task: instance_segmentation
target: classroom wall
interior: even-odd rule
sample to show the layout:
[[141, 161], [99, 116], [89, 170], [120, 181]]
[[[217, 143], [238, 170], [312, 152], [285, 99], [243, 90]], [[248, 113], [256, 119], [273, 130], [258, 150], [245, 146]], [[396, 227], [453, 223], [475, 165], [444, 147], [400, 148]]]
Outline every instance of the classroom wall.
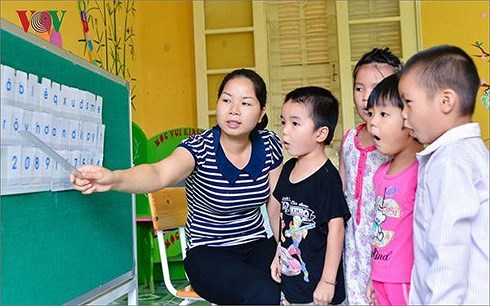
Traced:
[[[186, 126], [195, 127], [197, 123], [196, 109], [192, 1], [146, 1], [135, 1], [128, 8], [134, 8], [134, 16], [126, 13], [126, 1], [118, 9], [116, 26], [119, 38], [123, 38], [125, 30], [131, 34], [131, 47], [127, 47], [126, 57], [124, 61], [125, 71], [115, 71], [112, 50], [106, 53], [104, 48], [97, 49], [97, 30], [91, 22], [89, 29], [97, 52], [96, 57], [102, 67], [131, 81], [132, 91], [132, 118], [143, 130], [148, 138], [164, 130]], [[50, 41], [50, 34], [54, 28], [54, 22], [48, 32], [40, 26], [33, 28], [30, 23], [32, 16], [37, 13], [52, 11], [57, 15], [53, 19], [59, 20], [57, 27], [61, 41], [59, 46], [89, 61], [91, 60], [85, 46], [83, 29], [78, 2], [74, 0], [64, 1], [33, 1], [1, 0], [0, 5], [1, 17], [22, 28], [26, 26], [29, 32]], [[84, 1], [87, 12], [93, 17], [97, 16], [101, 25], [102, 15], [95, 7], [103, 1]], [[113, 9], [112, 1], [105, 3]], [[40, 23], [47, 27], [48, 23]], [[134, 57], [130, 54], [134, 49]], [[20, 14], [16, 11], [26, 11]]]
[[[52, 32], [54, 28], [54, 22], [49, 29], [42, 29], [47, 26], [46, 22], [41, 22], [41, 25], [37, 27], [37, 31], [33, 29], [30, 23], [33, 14], [49, 11], [54, 11], [60, 21], [58, 31], [61, 37], [61, 47], [72, 52], [76, 55], [83, 57], [84, 43], [77, 40], [83, 38], [83, 29], [81, 24], [77, 1], [28, 1], [2, 0], [0, 3], [0, 17], [24, 29], [24, 26], [28, 27], [28, 32], [36, 35], [48, 41], [50, 40], [48, 32]], [[25, 11], [25, 13], [20, 13], [21, 17], [16, 11]]]
[[138, 88], [133, 119], [143, 130], [148, 138], [165, 130], [182, 127], [196, 127], [197, 122], [196, 107], [196, 89], [194, 65], [194, 50], [192, 1], [136, 1], [136, 9], [138, 14], [136, 31], [138, 36], [138, 46], [136, 50], [137, 66], [136, 74], [138, 78], [137, 83]]
[[[135, 1], [135, 15], [133, 28], [135, 37], [135, 60], [132, 76], [135, 80], [133, 119], [143, 130], [148, 138], [164, 130], [185, 126], [193, 126], [197, 125], [194, 61], [192, 1], [146, 1]], [[483, 47], [488, 53], [490, 48], [489, 35], [489, 2], [485, 0], [475, 1], [453, 1], [428, 0], [420, 1], [422, 48], [444, 43], [458, 45], [470, 54], [481, 54], [472, 44], [478, 41], [483, 42]], [[77, 1], [29, 1], [1, 0], [1, 16], [22, 28], [22, 23], [16, 10], [36, 11], [45, 10], [56, 10], [61, 19], [62, 10], [66, 11], [60, 25], [60, 31], [62, 38], [62, 47], [88, 60], [88, 53], [84, 52], [83, 31], [78, 8]], [[483, 94], [483, 88], [479, 94], [474, 119], [481, 124], [483, 138], [488, 142], [490, 126], [489, 119], [489, 110], [484, 107], [480, 99]], [[490, 83], [489, 61], [474, 57], [482, 79]], [[29, 32], [35, 33], [30, 27]]]
[[[483, 42], [482, 47], [488, 54], [490, 51], [490, 34], [489, 30], [490, 24], [490, 2], [486, 0], [482, 1], [441, 1], [420, 1], [421, 11], [421, 22], [422, 44], [424, 49], [435, 45], [446, 44], [450, 44], [459, 46], [469, 54], [472, 55], [479, 72], [480, 78], [488, 84], [490, 81], [490, 61], [489, 57], [480, 57], [482, 53], [479, 49], [472, 45], [476, 42]], [[482, 98], [484, 89], [482, 87], [479, 92], [477, 99], [473, 120], [479, 123], [482, 131], [482, 137], [489, 147], [490, 117], [490, 110], [483, 105]]]

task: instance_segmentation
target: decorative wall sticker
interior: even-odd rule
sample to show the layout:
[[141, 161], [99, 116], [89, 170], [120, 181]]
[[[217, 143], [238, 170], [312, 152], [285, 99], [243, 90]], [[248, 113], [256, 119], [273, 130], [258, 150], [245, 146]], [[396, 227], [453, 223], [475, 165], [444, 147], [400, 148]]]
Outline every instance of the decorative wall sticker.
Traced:
[[[133, 109], [135, 109], [134, 101], [136, 97], [135, 93], [136, 79], [132, 77], [130, 69], [131, 63], [135, 63], [135, 36], [133, 23], [134, 23], [136, 9], [134, 0], [79, 0], [78, 5], [80, 10], [82, 21], [82, 27], [84, 27], [84, 38], [77, 40], [86, 44], [85, 52], [90, 57], [90, 40], [95, 54], [94, 61], [97, 65], [106, 70], [126, 79], [130, 82], [131, 98], [131, 104]], [[89, 26], [91, 31], [88, 31]]]
[[80, 15], [82, 23], [85, 40], [86, 45], [85, 43], [84, 53], [88, 51], [89, 58], [91, 63], [97, 64], [91, 33], [90, 34], [89, 28], [86, 9], [85, 4], [84, 6], [85, 3], [79, 0], [78, 5], [79, 5]]
[[[481, 99], [483, 106], [489, 110], [490, 110], [490, 85], [486, 80], [482, 79], [481, 80], [481, 85], [484, 89]], [[490, 64], [490, 53], [485, 50], [483, 46], [483, 42], [481, 41], [477, 41], [472, 45], [480, 51], [480, 54], [475, 54], [473, 55], [477, 57], [484, 61], [486, 61]]]

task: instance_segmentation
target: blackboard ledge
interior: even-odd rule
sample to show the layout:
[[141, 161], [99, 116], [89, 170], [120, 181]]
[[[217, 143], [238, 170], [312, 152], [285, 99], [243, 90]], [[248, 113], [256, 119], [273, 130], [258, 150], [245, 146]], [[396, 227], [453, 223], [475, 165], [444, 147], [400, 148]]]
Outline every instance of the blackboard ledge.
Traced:
[[109, 304], [125, 294], [128, 294], [128, 305], [137, 305], [137, 295], [138, 297], [137, 288], [138, 288], [137, 279], [134, 269], [122, 275], [97, 288], [90, 291], [64, 304], [65, 305], [105, 305]]

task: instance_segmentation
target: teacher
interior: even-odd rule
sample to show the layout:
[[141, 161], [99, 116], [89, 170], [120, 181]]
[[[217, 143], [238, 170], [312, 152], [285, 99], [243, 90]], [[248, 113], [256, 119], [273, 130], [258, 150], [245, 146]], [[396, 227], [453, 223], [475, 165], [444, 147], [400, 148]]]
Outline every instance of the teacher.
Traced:
[[[134, 193], [150, 193], [185, 180], [188, 203], [188, 213], [186, 227], [188, 250], [184, 265], [192, 287], [200, 296], [210, 302], [218, 304], [279, 304], [280, 289], [270, 276], [270, 265], [276, 250], [274, 237], [268, 238], [259, 206], [267, 203], [281, 170], [283, 158], [280, 140], [274, 132], [265, 129], [267, 124], [266, 107], [267, 90], [264, 80], [252, 70], [238, 69], [225, 76], [219, 88], [216, 109], [217, 126], [184, 140], [170, 156], [156, 163], [139, 165], [128, 169], [115, 171], [89, 164], [78, 168], [84, 178], [71, 177], [74, 188], [86, 194], [111, 190]], [[267, 210], [275, 236], [279, 227], [279, 210], [268, 205]]]

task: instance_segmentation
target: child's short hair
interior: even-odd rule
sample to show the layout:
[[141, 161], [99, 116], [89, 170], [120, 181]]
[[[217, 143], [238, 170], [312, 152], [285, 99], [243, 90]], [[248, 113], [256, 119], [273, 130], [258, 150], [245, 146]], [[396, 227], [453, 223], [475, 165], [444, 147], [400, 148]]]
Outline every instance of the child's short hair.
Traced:
[[329, 129], [327, 138], [325, 140], [325, 144], [328, 146], [333, 138], [336, 125], [337, 125], [339, 113], [339, 103], [335, 96], [328, 90], [324, 88], [313, 86], [306, 87], [302, 87], [295, 89], [287, 94], [283, 103], [290, 102], [304, 104], [307, 108], [314, 123], [316, 129], [325, 126]]
[[433, 98], [437, 91], [444, 88], [450, 88], [455, 91], [460, 100], [460, 110], [463, 115], [472, 115], [474, 111], [476, 101], [476, 97], [480, 84], [480, 80], [476, 66], [471, 57], [464, 51], [458, 47], [449, 45], [440, 45], [418, 52], [409, 59], [401, 71], [402, 75], [413, 70], [417, 72], [417, 82], [428, 90], [426, 93], [429, 98]]
[[376, 106], [385, 106], [390, 105], [399, 108], [403, 110], [404, 106], [402, 99], [399, 95], [398, 88], [399, 74], [392, 74], [381, 81], [375, 86], [369, 96], [367, 104], [367, 108], [370, 109]]
[[357, 73], [361, 66], [368, 64], [374, 63], [385, 64], [392, 66], [394, 72], [398, 72], [401, 68], [402, 64], [399, 58], [392, 53], [388, 47], [382, 49], [380, 48], [373, 48], [371, 51], [364, 54], [355, 65], [353, 73], [353, 78], [355, 81]]

